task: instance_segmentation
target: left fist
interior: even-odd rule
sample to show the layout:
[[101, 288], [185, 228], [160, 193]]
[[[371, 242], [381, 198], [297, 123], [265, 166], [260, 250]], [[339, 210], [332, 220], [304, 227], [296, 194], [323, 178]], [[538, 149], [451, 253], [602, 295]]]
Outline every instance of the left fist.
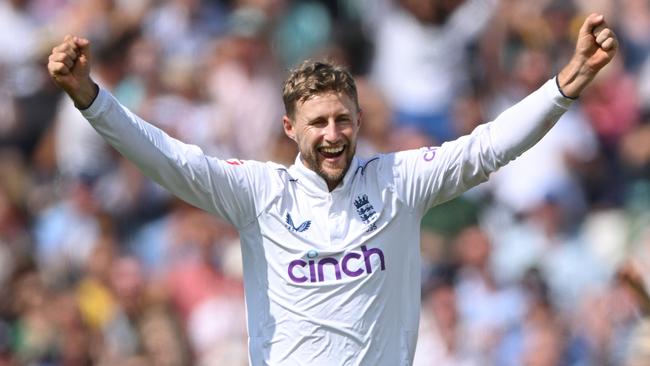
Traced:
[[618, 49], [618, 41], [615, 34], [606, 22], [603, 15], [594, 13], [587, 17], [580, 29], [576, 46], [576, 57], [581, 58], [587, 68], [595, 74], [613, 59]]

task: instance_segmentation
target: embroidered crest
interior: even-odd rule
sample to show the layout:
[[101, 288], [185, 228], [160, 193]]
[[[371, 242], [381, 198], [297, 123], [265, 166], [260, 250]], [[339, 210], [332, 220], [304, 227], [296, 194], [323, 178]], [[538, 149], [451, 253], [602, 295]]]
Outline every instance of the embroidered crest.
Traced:
[[358, 196], [354, 203], [357, 213], [361, 219], [364, 224], [369, 225], [367, 232], [370, 232], [376, 229], [375, 223], [370, 224], [371, 221], [377, 214], [374, 208], [370, 202], [368, 196], [365, 194]]

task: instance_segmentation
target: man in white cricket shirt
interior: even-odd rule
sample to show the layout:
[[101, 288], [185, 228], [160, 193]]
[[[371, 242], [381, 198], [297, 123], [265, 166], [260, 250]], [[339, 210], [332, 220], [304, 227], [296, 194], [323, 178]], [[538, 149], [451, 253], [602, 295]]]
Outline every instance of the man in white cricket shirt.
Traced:
[[71, 98], [90, 123], [111, 145], [135, 163], [144, 173], [186, 201], [231, 222], [240, 232], [244, 265], [244, 281], [248, 319], [250, 364], [257, 365], [409, 365], [414, 357], [420, 306], [419, 238], [421, 217], [430, 207], [450, 199], [488, 179], [488, 175], [523, 153], [548, 131], [604, 65], [609, 63], [617, 51], [617, 40], [601, 15], [591, 14], [580, 29], [575, 55], [558, 76], [492, 121], [476, 128], [471, 134], [439, 146], [375, 156], [365, 161], [354, 156], [361, 117], [354, 80], [345, 70], [325, 63], [307, 62], [292, 72], [284, 86], [285, 116], [282, 121], [285, 133], [299, 145], [299, 155], [289, 169], [271, 162], [223, 160], [206, 155], [197, 147], [175, 140], [130, 112], [90, 79], [89, 40], [68, 36], [50, 55], [48, 69], [53, 79]]

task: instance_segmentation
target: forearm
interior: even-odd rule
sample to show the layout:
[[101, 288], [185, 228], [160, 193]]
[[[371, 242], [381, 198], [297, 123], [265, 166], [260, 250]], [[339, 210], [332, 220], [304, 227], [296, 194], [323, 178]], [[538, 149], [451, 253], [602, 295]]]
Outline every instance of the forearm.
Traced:
[[156, 127], [145, 122], [122, 106], [105, 90], [100, 90], [95, 100], [88, 108], [81, 110], [83, 115], [106, 141], [124, 156], [131, 161], [145, 174], [181, 198], [193, 204], [201, 206], [201, 203], [209, 202], [207, 183], [202, 180], [208, 176], [206, 164], [202, 152], [198, 147], [182, 143], [172, 138]]
[[574, 57], [560, 72], [557, 77], [557, 83], [560, 90], [566, 97], [576, 99], [593, 79], [598, 72], [592, 69], [582, 60], [578, 57]]
[[406, 201], [417, 206], [421, 201], [424, 211], [433, 205], [446, 201], [487, 180], [492, 173], [516, 158], [540, 140], [554, 125], [571, 104], [573, 100], [562, 97], [557, 88], [554, 80], [550, 80], [539, 89], [502, 113], [493, 121], [480, 125], [469, 135], [463, 136], [456, 140], [444, 143], [438, 148], [421, 149], [417, 154], [417, 158], [407, 159], [413, 165], [403, 164], [405, 170], [401, 175], [410, 177], [414, 181], [419, 183], [410, 188], [405, 188]]
[[96, 98], [99, 92], [99, 87], [92, 79], [88, 78], [85, 82], [79, 84], [79, 86], [73, 90], [69, 90], [65, 89], [64, 90], [72, 100], [75, 106], [76, 107], [81, 110], [88, 108]]
[[563, 97], [559, 91], [554, 80], [549, 80], [540, 88], [516, 104], [505, 111], [494, 120], [488, 124], [489, 137], [497, 167], [503, 166], [520, 155], [535, 144], [552, 128], [562, 115], [572, 104], [573, 100]]

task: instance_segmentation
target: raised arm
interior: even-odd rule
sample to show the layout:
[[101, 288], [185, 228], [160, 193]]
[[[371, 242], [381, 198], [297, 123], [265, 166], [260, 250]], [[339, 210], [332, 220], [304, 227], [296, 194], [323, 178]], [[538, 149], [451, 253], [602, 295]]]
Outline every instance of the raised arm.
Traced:
[[66, 92], [97, 132], [113, 147], [133, 163], [146, 175], [185, 201], [228, 220], [236, 226], [241, 227], [253, 221], [263, 202], [271, 196], [274, 188], [271, 169], [264, 164], [252, 161], [232, 163], [205, 155], [198, 146], [183, 143], [143, 120], [123, 106], [108, 92], [98, 87], [90, 76], [90, 45], [87, 39], [67, 36], [62, 43], [54, 48], [49, 58], [48, 69], [53, 81]]
[[[569, 62], [555, 78], [555, 90], [547, 84], [546, 89], [560, 94], [563, 98], [555, 98], [555, 104], [561, 105], [565, 109], [549, 108], [554, 106], [531, 95], [499, 116], [495, 122], [491, 124], [491, 138], [493, 150], [498, 158], [498, 167], [502, 166], [520, 155], [540, 140], [554, 125], [564, 112], [570, 105], [590, 83], [600, 70], [608, 64], [616, 54], [618, 43], [613, 32], [606, 23], [603, 16], [599, 14], [591, 14], [585, 20], [579, 32], [574, 54]], [[538, 90], [535, 94], [540, 94]]]
[[406, 201], [423, 212], [433, 205], [446, 201], [487, 180], [490, 174], [519, 156], [535, 144], [550, 130], [572, 103], [589, 84], [602, 68], [612, 60], [618, 48], [618, 43], [613, 32], [606, 23], [602, 15], [592, 14], [586, 18], [580, 30], [574, 54], [570, 61], [553, 80], [549, 80], [545, 85], [499, 115], [494, 121], [478, 126], [471, 134], [444, 144], [438, 148], [428, 148], [415, 152], [405, 152], [397, 155], [400, 176], [407, 178], [397, 180], [405, 184], [402, 191]]

